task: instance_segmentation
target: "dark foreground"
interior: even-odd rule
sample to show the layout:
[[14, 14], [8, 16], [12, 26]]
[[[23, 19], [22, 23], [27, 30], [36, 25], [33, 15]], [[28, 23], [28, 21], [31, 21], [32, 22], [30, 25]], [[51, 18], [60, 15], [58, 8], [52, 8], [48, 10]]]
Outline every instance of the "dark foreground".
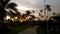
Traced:
[[[16, 34], [25, 30], [26, 29], [37, 26], [39, 27], [36, 27], [36, 34], [60, 34], [60, 21], [32, 21], [22, 22], [22, 23], [17, 21], [16, 22], [12, 23], [14, 22], [4, 23], [0, 23], [0, 34]], [[32, 33], [31, 32], [31, 34], [32, 34]]]

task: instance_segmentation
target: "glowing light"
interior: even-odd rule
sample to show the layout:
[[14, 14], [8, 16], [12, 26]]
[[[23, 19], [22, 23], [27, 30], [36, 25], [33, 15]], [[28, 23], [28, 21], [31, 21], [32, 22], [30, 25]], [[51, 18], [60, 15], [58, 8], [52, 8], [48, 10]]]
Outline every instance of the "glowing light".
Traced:
[[10, 20], [10, 16], [6, 16], [7, 21], [9, 18]]
[[14, 18], [17, 19], [17, 17]]
[[20, 21], [23, 22], [23, 20]]
[[14, 21], [13, 17], [11, 20]]

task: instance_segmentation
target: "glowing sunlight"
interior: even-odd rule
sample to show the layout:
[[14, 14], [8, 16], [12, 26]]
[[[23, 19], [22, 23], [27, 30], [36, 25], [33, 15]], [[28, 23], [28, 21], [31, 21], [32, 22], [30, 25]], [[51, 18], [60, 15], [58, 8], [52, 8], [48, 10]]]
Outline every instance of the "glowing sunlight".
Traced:
[[24, 10], [31, 10], [33, 8], [31, 8], [20, 6], [21, 7], [16, 7], [17, 9]]

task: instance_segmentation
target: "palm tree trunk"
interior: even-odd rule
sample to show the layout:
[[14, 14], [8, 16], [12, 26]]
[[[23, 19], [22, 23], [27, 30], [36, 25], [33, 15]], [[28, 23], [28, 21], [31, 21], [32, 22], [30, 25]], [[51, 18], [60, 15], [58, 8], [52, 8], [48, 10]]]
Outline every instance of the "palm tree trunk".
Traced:
[[6, 14], [5, 15], [6, 10], [1, 6], [0, 7], [0, 18], [3, 24], [4, 22], [4, 17]]

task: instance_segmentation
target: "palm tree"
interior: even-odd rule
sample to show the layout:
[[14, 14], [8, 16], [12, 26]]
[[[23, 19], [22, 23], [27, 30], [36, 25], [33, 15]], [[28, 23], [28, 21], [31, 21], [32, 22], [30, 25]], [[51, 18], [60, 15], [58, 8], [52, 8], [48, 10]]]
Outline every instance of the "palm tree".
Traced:
[[4, 9], [6, 8], [7, 9], [11, 9], [15, 11], [17, 11], [17, 9], [15, 8], [17, 5], [17, 4], [12, 2], [11, 4], [10, 2], [9, 4], [10, 0], [0, 0], [0, 3]]
[[9, 10], [10, 15], [12, 18], [16, 16], [17, 15], [13, 12], [11, 11], [13, 10]]
[[11, 9], [15, 11], [17, 11], [17, 9], [15, 7], [18, 5], [15, 3], [8, 3], [6, 7], [6, 9]]
[[51, 6], [47, 4], [46, 6], [46, 10], [49, 11], [51, 11], [51, 7], [50, 9]]
[[44, 10], [40, 10], [41, 14], [43, 11]]
[[39, 13], [39, 16], [41, 16], [41, 13]]
[[[5, 9], [10, 1], [11, 0], [0, 0], [0, 23], [2, 23], [0, 28], [3, 28], [1, 29], [3, 30], [0, 29], [4, 34], [5, 30], [8, 31], [6, 30], [7, 28], [5, 24], [4, 26], [4, 16], [5, 16], [7, 11]], [[11, 5], [13, 6], [9, 5], [10, 6], [12, 6], [10, 7], [8, 8], [18, 11], [17, 10], [14, 5], [15, 3]], [[13, 7], [14, 8], [10, 8], [12, 7]]]
[[4, 17], [6, 14], [5, 14], [7, 11], [5, 9], [6, 4], [11, 0], [7, 0], [3, 1], [5, 0], [0, 0], [0, 4], [2, 7], [6, 12], [3, 11], [4, 14], [3, 19]]
[[[51, 11], [51, 6], [47, 4], [45, 10], [47, 10], [47, 12], [50, 11]], [[46, 14], [46, 12], [44, 13]], [[48, 14], [47, 15], [48, 17]], [[45, 17], [46, 17], [46, 16], [45, 15]]]
[[3, 15], [1, 16], [0, 17], [3, 23], [4, 19], [4, 16], [7, 14], [4, 12], [7, 12], [5, 9], [6, 4], [11, 0], [7, 0], [3, 1], [5, 0], [0, 0], [0, 11], [3, 11], [1, 12], [0, 12], [1, 14], [0, 15]]
[[13, 3], [8, 3], [11, 1], [9, 0], [0, 0], [0, 2], [1, 6], [5, 9], [6, 8], [7, 9], [11, 9], [15, 11], [17, 15], [20, 14], [16, 8], [14, 8], [18, 5], [17, 4], [12, 2]]
[[[8, 12], [4, 9], [11, 9], [15, 11], [18, 16], [20, 14], [16, 8], [14, 8], [18, 5], [15, 3], [10, 3], [9, 4], [10, 0], [0, 0], [0, 8], [1, 10], [0, 11], [3, 11], [1, 12], [3, 13], [0, 12], [0, 14], [1, 14], [3, 15], [1, 16], [0, 17], [2, 21], [3, 24], [4, 18], [6, 16], [6, 12]], [[13, 14], [14, 14], [14, 13], [13, 12]]]
[[55, 15], [55, 13], [52, 14]]
[[34, 13], [36, 11], [33, 10], [32, 12]]
[[41, 18], [43, 18], [43, 15], [41, 15]]
[[25, 17], [26, 15], [27, 14], [23, 13], [22, 17]]
[[17, 15], [21, 14], [15, 7], [18, 5], [15, 3], [9, 3], [6, 7], [6, 9], [11, 9], [15, 11]]
[[[48, 4], [47, 4], [45, 9], [48, 13], [48, 10], [50, 13], [51, 9], [51, 6]], [[47, 34], [48, 32], [48, 26], [49, 28], [48, 24], [50, 23], [47, 23]], [[49, 17], [47, 13], [47, 17], [46, 15], [47, 19]]]
[[35, 16], [33, 15], [31, 15], [32, 19], [35, 19]]
[[0, 4], [1, 4], [4, 9], [6, 6], [10, 1], [11, 0], [0, 0]]
[[0, 4], [0, 21], [3, 22], [4, 18], [4, 16], [6, 11]]
[[27, 10], [26, 13], [27, 16], [31, 14], [30, 10]]

